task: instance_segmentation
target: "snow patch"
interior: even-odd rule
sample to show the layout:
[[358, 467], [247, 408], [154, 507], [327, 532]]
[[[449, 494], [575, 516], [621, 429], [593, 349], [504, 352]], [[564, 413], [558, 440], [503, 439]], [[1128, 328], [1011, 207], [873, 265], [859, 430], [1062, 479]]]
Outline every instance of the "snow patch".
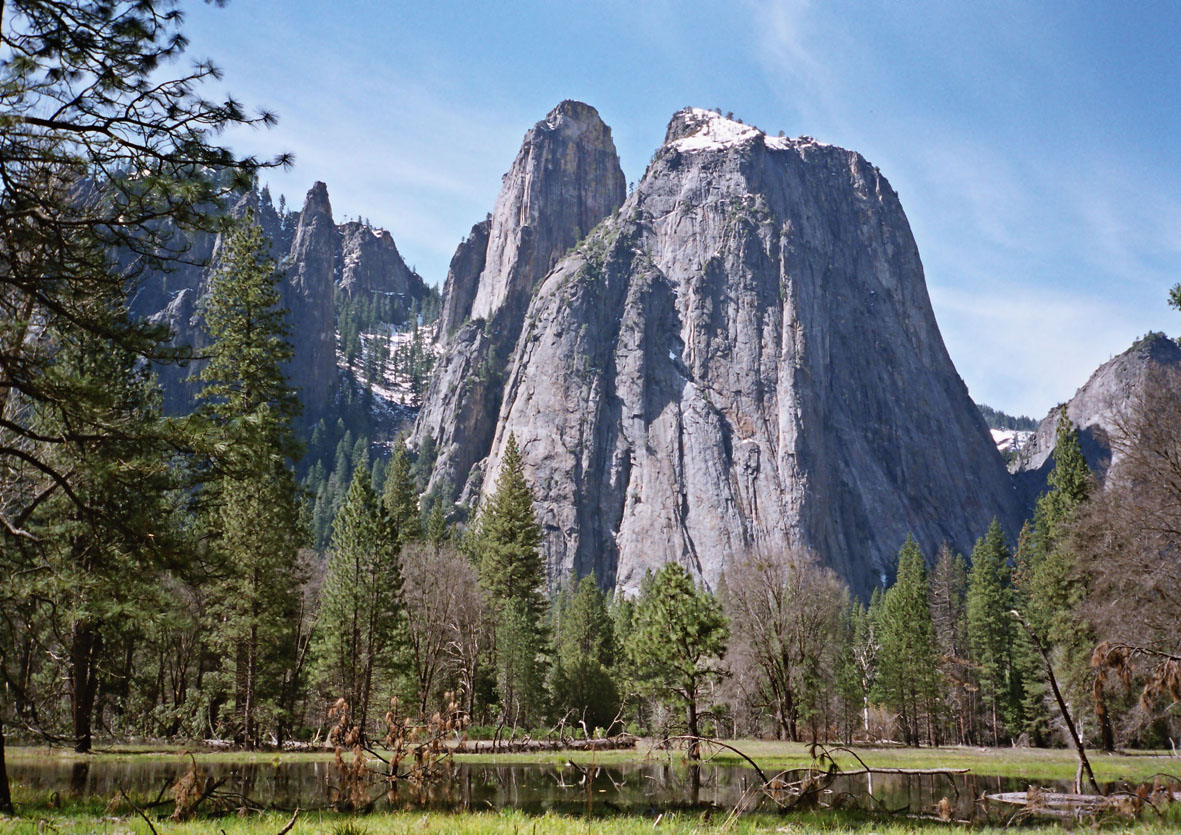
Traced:
[[1010, 450], [1019, 452], [1035, 433], [1030, 431], [999, 429], [990, 429], [991, 436], [998, 450], [1003, 453]]
[[807, 136], [797, 138], [768, 136], [757, 128], [700, 108], [690, 108], [686, 120], [693, 133], [672, 142], [670, 147], [681, 152], [716, 150], [742, 145], [761, 137], [768, 148], [776, 150], [791, 150], [809, 146], [820, 147], [832, 147]]

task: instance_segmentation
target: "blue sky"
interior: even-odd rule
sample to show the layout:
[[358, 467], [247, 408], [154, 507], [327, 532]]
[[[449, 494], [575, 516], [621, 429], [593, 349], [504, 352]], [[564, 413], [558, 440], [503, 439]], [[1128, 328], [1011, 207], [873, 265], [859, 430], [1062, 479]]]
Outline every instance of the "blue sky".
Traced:
[[276, 129], [231, 134], [233, 147], [263, 154], [292, 150], [297, 165], [267, 178], [297, 208], [313, 180], [326, 181], [337, 218], [363, 216], [391, 231], [404, 256], [431, 283], [441, 282], [456, 244], [489, 209], [525, 131], [564, 97], [594, 104], [612, 128], [627, 179], [638, 181], [673, 112], [684, 106], [720, 107], [768, 131], [809, 136], [858, 150], [883, 171], [901, 197], [922, 255], [933, 305], [951, 356], [977, 401], [1040, 417], [1084, 382], [1091, 371], [1150, 329], [1181, 333], [1181, 316], [1164, 302], [1181, 273], [1181, 3], [859, 2], [784, 0], [581, 2], [410, 3], [235, 0], [224, 8], [189, 3], [190, 56], [213, 58], [225, 71], [225, 87], [247, 104], [268, 106], [281, 116]]

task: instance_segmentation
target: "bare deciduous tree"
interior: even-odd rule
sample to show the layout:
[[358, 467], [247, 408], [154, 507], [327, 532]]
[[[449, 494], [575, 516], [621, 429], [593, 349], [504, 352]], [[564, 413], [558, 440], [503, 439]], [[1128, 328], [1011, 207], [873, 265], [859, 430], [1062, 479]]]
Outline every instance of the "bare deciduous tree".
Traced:
[[[476, 582], [474, 570], [469, 561], [449, 545], [437, 546], [428, 542], [412, 542], [403, 550], [403, 603], [408, 616], [407, 645], [418, 691], [417, 710], [424, 716], [432, 695], [449, 663], [449, 657], [456, 660], [461, 671], [468, 668], [467, 654], [459, 651], [460, 647], [469, 647], [474, 643], [464, 637], [464, 619], [474, 613], [478, 623], [478, 598], [471, 595]], [[471, 688], [464, 686], [465, 695]]]
[[842, 611], [848, 604], [848, 591], [832, 571], [821, 566], [814, 554], [801, 548], [781, 551], [753, 553], [740, 562], [727, 574], [724, 604], [732, 625], [732, 641], [726, 660], [734, 677], [760, 690], [772, 714], [777, 738], [798, 739], [801, 719], [812, 719], [813, 736], [816, 732], [815, 718], [822, 714], [827, 691], [826, 684]]

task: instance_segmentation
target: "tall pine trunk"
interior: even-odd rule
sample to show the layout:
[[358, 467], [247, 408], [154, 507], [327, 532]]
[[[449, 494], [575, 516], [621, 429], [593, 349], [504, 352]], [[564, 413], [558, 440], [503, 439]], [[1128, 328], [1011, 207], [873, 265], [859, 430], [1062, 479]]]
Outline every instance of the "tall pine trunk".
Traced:
[[97, 635], [92, 623], [84, 620], [73, 625], [71, 640], [69, 680], [71, 695], [72, 719], [75, 753], [89, 753], [92, 745], [92, 721], [97, 685], [96, 659], [102, 639]]
[[11, 797], [10, 788], [6, 767], [4, 731], [2, 721], [0, 721], [0, 813], [14, 816], [15, 812]]
[[243, 718], [244, 742], [247, 749], [254, 749], [256, 732], [254, 720], [258, 646], [257, 637], [257, 623], [252, 623], [250, 630], [250, 637], [248, 641], [245, 691], [244, 714]]

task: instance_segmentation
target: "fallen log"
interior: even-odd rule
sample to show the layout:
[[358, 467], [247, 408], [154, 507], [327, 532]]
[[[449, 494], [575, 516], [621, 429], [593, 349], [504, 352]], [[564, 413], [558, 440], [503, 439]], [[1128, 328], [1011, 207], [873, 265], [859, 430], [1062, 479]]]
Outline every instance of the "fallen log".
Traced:
[[614, 737], [595, 739], [577, 739], [543, 740], [526, 738], [515, 740], [460, 740], [450, 744], [453, 753], [516, 753], [562, 751], [600, 751], [634, 749], [637, 741], [635, 736], [621, 735]]

